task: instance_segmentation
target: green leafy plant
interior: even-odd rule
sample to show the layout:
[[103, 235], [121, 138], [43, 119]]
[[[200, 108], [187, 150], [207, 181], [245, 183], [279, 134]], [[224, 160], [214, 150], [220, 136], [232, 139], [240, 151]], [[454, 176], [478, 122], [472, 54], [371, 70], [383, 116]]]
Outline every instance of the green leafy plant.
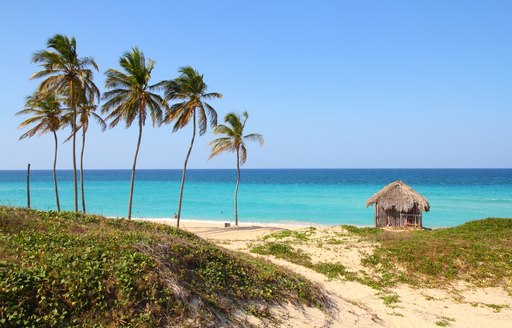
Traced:
[[240, 324], [235, 312], [240, 311], [255, 315], [259, 314], [266, 320], [274, 320], [269, 309], [276, 304], [289, 302], [327, 309], [328, 300], [320, 289], [303, 278], [275, 266], [268, 262], [222, 249], [190, 233], [163, 225], [120, 219], [110, 219], [78, 213], [52, 211], [48, 212], [0, 207], [0, 326], [18, 327], [37, 326], [65, 327], [72, 326], [140, 326], [144, 327], [186, 325], [189, 319], [196, 318], [203, 324], [225, 320], [235, 326]]

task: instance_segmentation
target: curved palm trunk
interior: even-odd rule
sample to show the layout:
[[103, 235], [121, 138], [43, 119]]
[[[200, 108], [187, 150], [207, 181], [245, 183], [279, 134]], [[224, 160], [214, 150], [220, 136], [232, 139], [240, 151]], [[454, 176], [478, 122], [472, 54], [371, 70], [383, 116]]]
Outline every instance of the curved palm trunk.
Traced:
[[72, 130], [72, 146], [73, 168], [73, 172], [74, 194], [74, 203], [75, 213], [79, 212], [78, 211], [78, 198], [77, 179], [76, 156], [76, 120], [77, 112], [74, 99], [73, 90], [73, 81], [69, 81], [70, 104], [73, 111]]
[[240, 180], [240, 170], [239, 147], [237, 150], [237, 180], [234, 197], [234, 203], [235, 221], [235, 225], [238, 226], [238, 215], [237, 202], [237, 198]]
[[60, 212], [60, 203], [59, 199], [58, 188], [56, 172], [57, 155], [58, 151], [58, 142], [57, 135], [55, 131], [53, 131], [55, 144], [54, 151], [54, 155], [53, 172], [53, 176], [55, 189], [56, 201], [57, 211]]
[[135, 154], [134, 159], [133, 167], [132, 169], [131, 182], [129, 199], [128, 212], [128, 219], [131, 219], [132, 207], [133, 192], [134, 186], [135, 172], [137, 159], [141, 141], [142, 133], [142, 119], [139, 115], [139, 133], [137, 145]]
[[193, 123], [193, 135], [192, 137], [190, 146], [185, 160], [184, 167], [182, 174], [182, 178], [180, 190], [178, 209], [177, 218], [177, 227], [179, 228], [180, 221], [181, 215], [182, 200], [184, 185], [186, 174], [187, 165], [191, 151], [193, 147], [194, 142], [196, 133], [196, 114], [194, 110]]
[[80, 162], [80, 181], [81, 189], [82, 207], [83, 213], [86, 213], [85, 197], [84, 188], [84, 182], [83, 163], [84, 153], [86, 138], [86, 132], [82, 124], [82, 144]]

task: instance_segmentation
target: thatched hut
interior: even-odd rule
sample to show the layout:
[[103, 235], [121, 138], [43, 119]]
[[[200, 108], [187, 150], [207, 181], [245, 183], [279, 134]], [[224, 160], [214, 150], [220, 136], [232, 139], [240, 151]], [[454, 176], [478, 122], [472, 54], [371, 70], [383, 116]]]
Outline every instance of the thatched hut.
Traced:
[[367, 200], [366, 208], [375, 203], [375, 223], [376, 227], [394, 226], [405, 227], [409, 226], [422, 227], [422, 211], [429, 211], [430, 206], [426, 198], [422, 196], [402, 181], [398, 180], [387, 185], [381, 190]]

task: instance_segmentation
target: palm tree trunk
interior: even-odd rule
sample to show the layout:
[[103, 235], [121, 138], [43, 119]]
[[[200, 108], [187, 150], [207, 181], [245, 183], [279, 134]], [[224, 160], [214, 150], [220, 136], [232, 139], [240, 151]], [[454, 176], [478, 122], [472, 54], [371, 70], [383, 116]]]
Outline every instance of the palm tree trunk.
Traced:
[[82, 144], [80, 162], [80, 181], [81, 189], [82, 207], [83, 213], [86, 213], [85, 197], [84, 188], [84, 182], [83, 163], [84, 153], [86, 138], [86, 129], [85, 131], [83, 124], [82, 127]]
[[78, 198], [77, 179], [76, 156], [76, 122], [77, 112], [74, 99], [73, 90], [73, 82], [72, 79], [69, 83], [70, 103], [71, 107], [73, 111], [72, 128], [72, 146], [73, 168], [73, 172], [74, 194], [74, 203], [75, 213], [79, 212], [78, 211]]
[[142, 133], [142, 127], [143, 127], [142, 123], [142, 119], [140, 115], [139, 116], [139, 132], [138, 141], [134, 158], [133, 168], [132, 169], [131, 182], [129, 199], [128, 212], [128, 219], [131, 219], [132, 210], [132, 206], [133, 192], [134, 186], [135, 172], [137, 159], [141, 141]]
[[179, 228], [181, 213], [182, 202], [183, 192], [186, 174], [187, 165], [191, 151], [193, 147], [194, 142], [196, 133], [196, 114], [194, 110], [193, 119], [193, 135], [192, 137], [190, 146], [185, 160], [184, 167], [182, 174], [182, 177], [180, 191], [178, 208], [177, 219], [177, 227]]
[[240, 180], [240, 165], [239, 152], [239, 148], [237, 148], [237, 180], [234, 197], [234, 203], [235, 221], [235, 225], [238, 226], [238, 215], [237, 202], [237, 198]]
[[53, 131], [55, 144], [54, 151], [54, 156], [53, 171], [53, 175], [55, 190], [56, 201], [57, 211], [60, 212], [60, 203], [59, 199], [58, 188], [56, 172], [57, 155], [58, 151], [58, 142], [57, 135], [55, 131]]

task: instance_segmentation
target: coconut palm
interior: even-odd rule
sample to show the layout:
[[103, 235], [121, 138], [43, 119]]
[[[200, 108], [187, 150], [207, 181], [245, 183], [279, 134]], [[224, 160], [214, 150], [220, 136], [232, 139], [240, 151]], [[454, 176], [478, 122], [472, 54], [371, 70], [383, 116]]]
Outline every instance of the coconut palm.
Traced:
[[111, 120], [110, 127], [114, 127], [122, 120], [124, 120], [128, 129], [137, 118], [139, 130], [138, 138], [132, 170], [128, 210], [128, 219], [131, 219], [133, 192], [136, 164], [142, 136], [142, 132], [148, 113], [151, 117], [153, 125], [162, 123], [163, 110], [168, 108], [167, 103], [160, 95], [151, 92], [158, 89], [157, 85], [150, 86], [149, 83], [154, 66], [154, 62], [150, 59], [146, 62], [143, 52], [137, 48], [133, 48], [131, 52], [126, 52], [120, 59], [119, 63], [124, 72], [110, 68], [106, 72], [106, 78], [105, 87], [110, 90], [105, 92], [103, 97], [106, 101], [102, 107], [102, 113], [108, 114], [106, 120]]
[[18, 128], [24, 128], [35, 124], [36, 125], [22, 135], [19, 140], [32, 137], [36, 134], [41, 135], [52, 131], [54, 138], [54, 151], [53, 174], [57, 210], [60, 211], [60, 205], [56, 172], [56, 168], [58, 149], [58, 143], [57, 132], [62, 126], [61, 116], [62, 112], [60, 103], [54, 95], [50, 95], [46, 97], [42, 97], [36, 93], [33, 95], [28, 97], [26, 101], [25, 109], [22, 110], [16, 113], [16, 115], [32, 115], [20, 124]]
[[[106, 131], [105, 130], [107, 126], [105, 122], [101, 116], [96, 113], [97, 105], [94, 104], [92, 100], [87, 99], [85, 96], [79, 104], [77, 113], [79, 117], [78, 118], [77, 132], [81, 130], [82, 132], [82, 141], [80, 157], [80, 181], [81, 193], [82, 211], [86, 213], [85, 193], [84, 182], [84, 172], [83, 167], [85, 146], [86, 142], [86, 134], [88, 130], [91, 116], [98, 123], [102, 131]], [[72, 113], [67, 114], [69, 115], [65, 115], [65, 122], [72, 122]], [[72, 134], [66, 141], [72, 138]]]
[[219, 125], [213, 130], [214, 134], [220, 134], [226, 136], [213, 140], [209, 145], [213, 145], [211, 154], [209, 158], [211, 158], [225, 151], [236, 153], [237, 161], [237, 179], [234, 197], [234, 205], [235, 225], [238, 225], [238, 215], [237, 198], [240, 180], [240, 167], [246, 162], [247, 156], [247, 150], [245, 144], [246, 141], [256, 141], [263, 145], [264, 140], [262, 135], [253, 133], [244, 136], [244, 129], [248, 116], [248, 112], [243, 112], [243, 123], [239, 114], [233, 113], [229, 113], [226, 115], [224, 120], [227, 125]]
[[73, 175], [74, 189], [74, 202], [75, 212], [78, 212], [78, 200], [76, 158], [76, 127], [77, 107], [84, 94], [92, 95], [92, 97], [99, 98], [99, 91], [93, 81], [93, 74], [92, 67], [98, 72], [98, 67], [93, 58], [87, 57], [78, 58], [76, 40], [60, 34], [58, 34], [47, 40], [47, 50], [37, 51], [32, 58], [32, 62], [40, 64], [42, 69], [32, 75], [31, 79], [44, 78], [39, 87], [39, 93], [45, 95], [54, 93], [65, 97], [65, 101], [71, 110], [73, 115], [71, 122], [72, 138]]
[[208, 86], [204, 81], [204, 75], [199, 74], [196, 70], [189, 66], [179, 68], [180, 75], [174, 80], [164, 81], [159, 84], [164, 90], [166, 101], [180, 101], [172, 105], [165, 115], [164, 122], [169, 123], [174, 122], [173, 133], [187, 126], [192, 119], [193, 133], [189, 149], [187, 153], [182, 174], [177, 216], [177, 227], [179, 227], [181, 215], [182, 201], [187, 165], [193, 146], [196, 134], [197, 127], [199, 127], [199, 136], [203, 135], [207, 131], [208, 121], [213, 129], [217, 124], [217, 114], [214, 108], [203, 100], [222, 98], [222, 94], [213, 92], [207, 93]]

